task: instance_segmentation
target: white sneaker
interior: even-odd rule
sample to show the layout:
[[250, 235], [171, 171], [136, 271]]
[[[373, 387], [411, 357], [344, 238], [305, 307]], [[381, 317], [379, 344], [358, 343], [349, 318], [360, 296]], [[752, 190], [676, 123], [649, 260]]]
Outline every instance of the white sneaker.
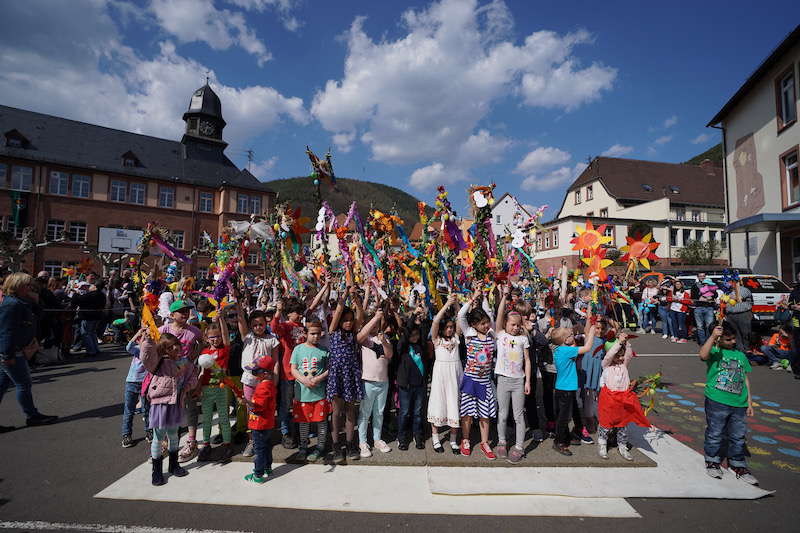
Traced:
[[723, 475], [720, 465], [718, 463], [706, 462], [706, 474], [715, 479], [722, 479]]
[[781, 370], [783, 369], [782, 365], [778, 362], [774, 362], [776, 363], [772, 363], [769, 368], [773, 370]]
[[618, 448], [620, 454], [623, 458], [624, 459], [628, 461], [632, 461], [633, 459], [626, 445], [619, 445]]
[[598, 453], [600, 457], [604, 459], [608, 459], [607, 446], [607, 441], [602, 439], [598, 439], [597, 443], [598, 445]]
[[363, 458], [368, 458], [372, 456], [369, 446], [367, 443], [361, 443], [359, 444], [360, 452], [360, 457]]
[[677, 342], [677, 338], [673, 336], [671, 338], [670, 336], [670, 341], [673, 342]]
[[664, 334], [660, 337], [663, 339], [667, 339], [668, 337], [668, 335], [666, 334]]
[[374, 442], [374, 447], [383, 453], [388, 453], [392, 451], [392, 448], [388, 446], [389, 445], [382, 440], [378, 440]]
[[736, 474], [736, 478], [747, 483], [751, 485], [758, 485], [759, 483], [757, 479], [753, 476], [747, 468], [730, 468]]

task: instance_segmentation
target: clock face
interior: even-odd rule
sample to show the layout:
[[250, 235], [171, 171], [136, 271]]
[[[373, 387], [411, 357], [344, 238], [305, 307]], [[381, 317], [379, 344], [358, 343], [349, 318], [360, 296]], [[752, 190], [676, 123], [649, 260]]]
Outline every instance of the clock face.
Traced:
[[214, 135], [216, 131], [216, 127], [212, 122], [208, 121], [201, 121], [199, 125], [199, 131], [202, 135], [209, 136], [209, 137]]

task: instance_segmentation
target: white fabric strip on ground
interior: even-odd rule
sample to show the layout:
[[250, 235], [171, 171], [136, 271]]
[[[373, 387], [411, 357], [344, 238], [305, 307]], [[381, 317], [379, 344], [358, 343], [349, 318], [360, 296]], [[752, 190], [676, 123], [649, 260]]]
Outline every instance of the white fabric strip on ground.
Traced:
[[101, 524], [66, 523], [56, 522], [34, 521], [0, 521], [0, 529], [7, 529], [27, 531], [83, 531], [103, 533], [248, 533], [243, 531], [196, 529], [161, 528], [157, 527]]

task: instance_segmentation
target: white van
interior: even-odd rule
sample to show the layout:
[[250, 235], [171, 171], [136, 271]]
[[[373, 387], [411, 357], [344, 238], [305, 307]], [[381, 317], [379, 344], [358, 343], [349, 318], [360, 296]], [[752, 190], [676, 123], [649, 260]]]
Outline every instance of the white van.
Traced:
[[[788, 300], [791, 289], [780, 279], [771, 275], [749, 274], [740, 274], [740, 285], [748, 288], [753, 296], [753, 320], [760, 323], [769, 324], [774, 323], [777, 304], [782, 300]], [[681, 280], [687, 288], [695, 287], [698, 278], [692, 274], [687, 276], [678, 276], [677, 279]], [[706, 277], [721, 286], [723, 282], [723, 276], [717, 275], [711, 275]]]

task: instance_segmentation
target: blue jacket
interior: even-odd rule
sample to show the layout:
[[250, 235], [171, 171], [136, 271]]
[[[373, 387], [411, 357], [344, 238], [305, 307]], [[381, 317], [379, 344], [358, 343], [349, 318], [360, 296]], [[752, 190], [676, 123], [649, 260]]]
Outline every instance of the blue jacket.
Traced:
[[6, 295], [0, 303], [0, 358], [7, 359], [14, 357], [34, 339], [36, 331], [36, 319], [28, 303], [14, 296]]

